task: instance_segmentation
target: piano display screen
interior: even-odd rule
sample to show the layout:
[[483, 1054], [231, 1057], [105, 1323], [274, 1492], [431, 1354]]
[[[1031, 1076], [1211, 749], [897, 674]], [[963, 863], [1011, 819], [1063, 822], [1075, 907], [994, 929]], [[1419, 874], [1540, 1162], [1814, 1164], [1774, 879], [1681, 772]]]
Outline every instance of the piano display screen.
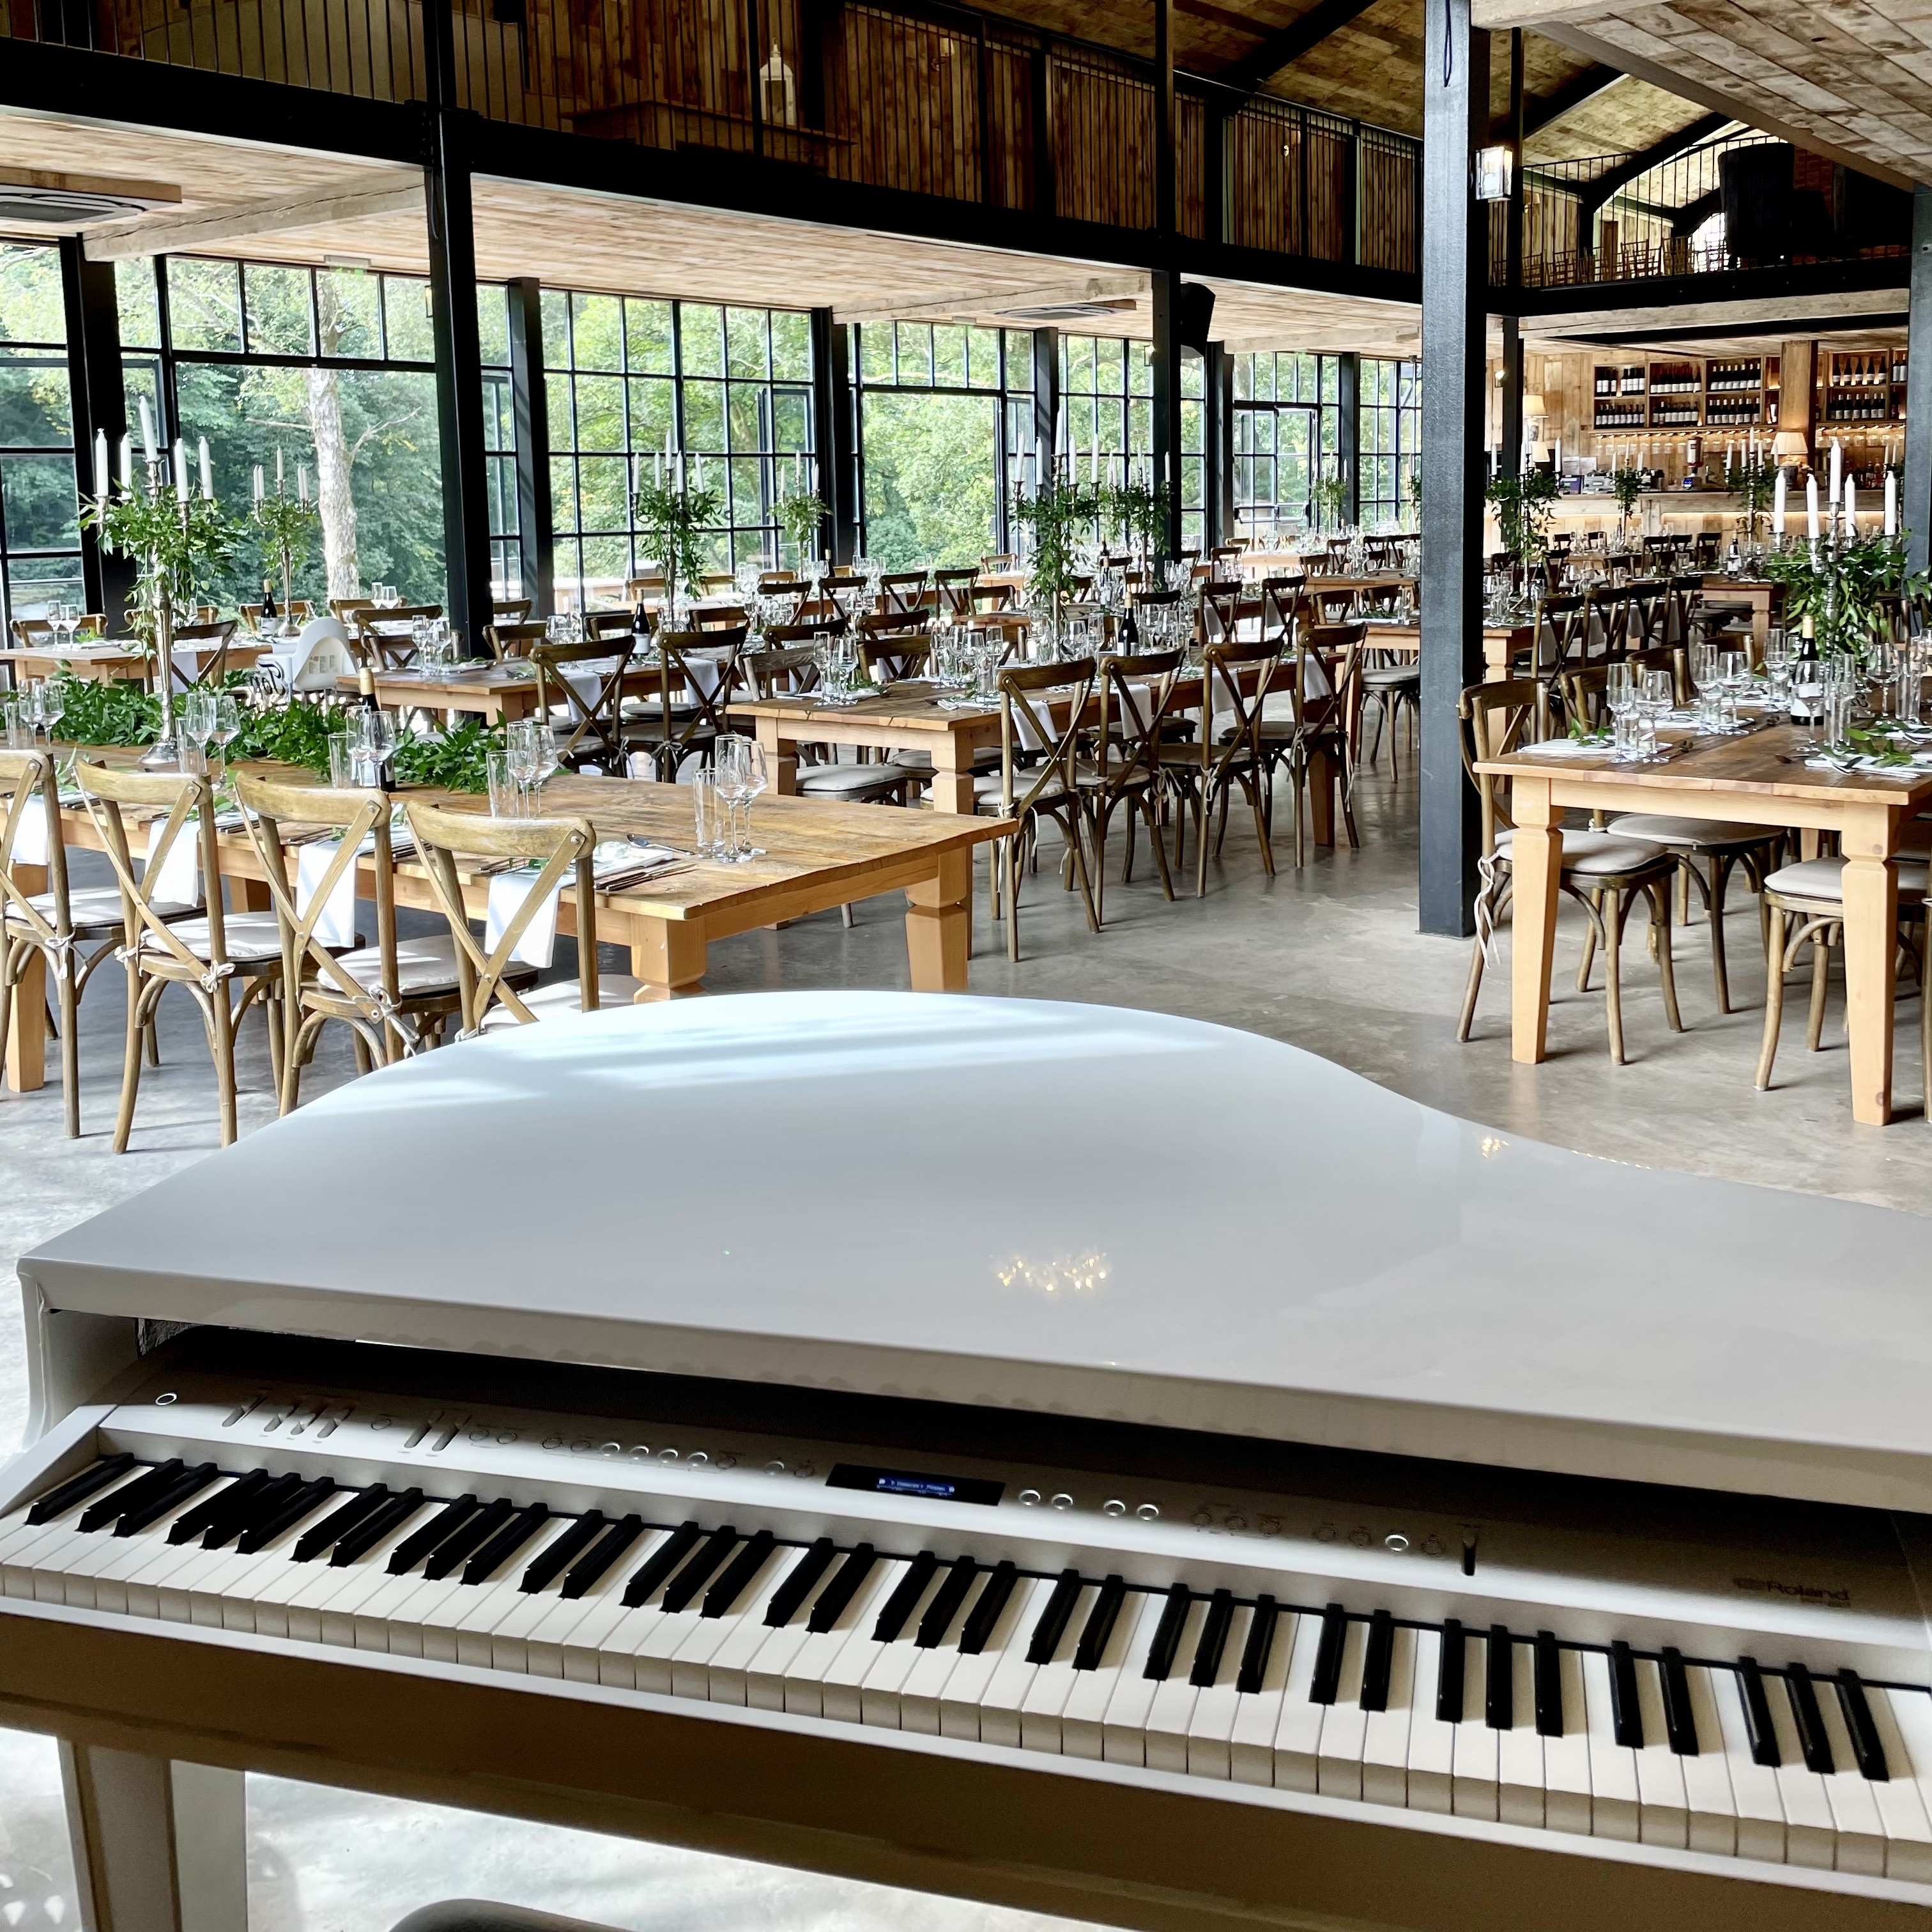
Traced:
[[830, 1487], [932, 1499], [992, 1506], [999, 1502], [1005, 1485], [997, 1480], [840, 1463], [834, 1466], [826, 1480]]

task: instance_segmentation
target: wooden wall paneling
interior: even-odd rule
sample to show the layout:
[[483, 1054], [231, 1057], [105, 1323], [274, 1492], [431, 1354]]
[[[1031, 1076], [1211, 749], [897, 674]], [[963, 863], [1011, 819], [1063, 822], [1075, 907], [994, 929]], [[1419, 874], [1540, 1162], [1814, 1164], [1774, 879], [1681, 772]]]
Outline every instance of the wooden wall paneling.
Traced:
[[1371, 138], [1364, 139], [1358, 160], [1360, 260], [1362, 266], [1413, 272], [1418, 259], [1415, 215], [1418, 176], [1414, 151]]
[[1034, 128], [1031, 86], [1033, 50], [1024, 44], [994, 39], [988, 50], [993, 200], [995, 206], [1011, 209], [1028, 209], [1033, 206]]
[[1207, 178], [1207, 104], [1197, 95], [1176, 94], [1176, 210], [1178, 229], [1181, 234], [1198, 239], [1207, 236], [1208, 183]]
[[1059, 213], [1075, 218], [1145, 230], [1154, 224], [1154, 92], [1151, 85], [1126, 68], [1087, 50], [1056, 49], [1052, 65], [1054, 138]]

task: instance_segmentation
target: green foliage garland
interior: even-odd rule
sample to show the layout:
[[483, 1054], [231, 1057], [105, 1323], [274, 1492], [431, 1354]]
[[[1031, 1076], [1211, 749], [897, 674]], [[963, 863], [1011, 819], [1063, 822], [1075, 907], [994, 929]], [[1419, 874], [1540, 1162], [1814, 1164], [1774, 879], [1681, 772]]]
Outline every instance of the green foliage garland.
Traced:
[[1785, 622], [1793, 626], [1810, 616], [1818, 650], [1824, 656], [1850, 654], [1860, 650], [1882, 631], [1882, 598], [1889, 592], [1920, 598], [1932, 592], [1932, 583], [1924, 573], [1908, 576], [1904, 568], [1905, 538], [1874, 536], [1823, 540], [1815, 548], [1800, 542], [1772, 551], [1763, 560], [1766, 576], [1784, 586]]
[[634, 508], [643, 552], [663, 569], [667, 584], [694, 597], [698, 592], [704, 563], [700, 532], [721, 521], [723, 507], [722, 494], [716, 489], [688, 489], [668, 483], [654, 482], [641, 486], [634, 494]]
[[81, 514], [83, 524], [99, 527], [105, 548], [136, 562], [135, 584], [129, 599], [129, 627], [152, 652], [164, 590], [180, 622], [196, 604], [197, 587], [209, 580], [226, 564], [238, 542], [239, 530], [216, 502], [166, 485], [152, 496], [133, 488], [121, 488], [102, 506], [89, 501]]
[[797, 556], [802, 559], [817, 554], [821, 528], [829, 511], [822, 499], [814, 492], [795, 489], [779, 497], [775, 508], [779, 526]]
[[1075, 551], [1086, 532], [1090, 530], [1102, 512], [1100, 487], [1090, 483], [1049, 478], [1030, 496], [1016, 489], [1009, 508], [1012, 523], [1030, 532], [1032, 541], [1029, 582], [1030, 595], [1038, 603], [1069, 597], [1075, 592]]

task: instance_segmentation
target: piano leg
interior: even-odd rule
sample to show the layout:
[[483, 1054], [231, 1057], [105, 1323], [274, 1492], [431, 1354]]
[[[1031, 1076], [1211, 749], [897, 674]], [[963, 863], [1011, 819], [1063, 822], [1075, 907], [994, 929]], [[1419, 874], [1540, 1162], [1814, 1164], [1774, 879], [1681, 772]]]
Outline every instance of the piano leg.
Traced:
[[85, 1932], [247, 1932], [245, 1822], [242, 1773], [62, 1740], [60, 1748], [62, 1781]]

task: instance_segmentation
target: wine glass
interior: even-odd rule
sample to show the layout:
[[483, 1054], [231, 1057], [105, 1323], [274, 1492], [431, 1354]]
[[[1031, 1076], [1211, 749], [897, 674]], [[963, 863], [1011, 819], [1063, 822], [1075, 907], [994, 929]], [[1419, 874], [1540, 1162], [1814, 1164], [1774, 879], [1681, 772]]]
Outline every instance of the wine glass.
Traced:
[[362, 709], [350, 713], [349, 724], [352, 772], [357, 784], [367, 788], [380, 784], [386, 765], [397, 744], [396, 714], [392, 710]]
[[506, 745], [512, 772], [529, 794], [530, 815], [536, 815], [541, 810], [541, 788], [544, 780], [559, 767], [554, 737], [548, 718], [539, 717], [516, 720], [506, 727]]
[[722, 855], [728, 863], [743, 862], [762, 854], [762, 850], [748, 844], [750, 804], [768, 788], [768, 774], [764, 748], [754, 739], [727, 734], [716, 741], [713, 763], [718, 796], [732, 816], [728, 851]]
[[238, 700], [232, 692], [212, 693], [212, 714], [208, 739], [216, 747], [221, 770], [226, 774], [228, 745], [239, 734], [242, 725]]
[[53, 742], [55, 729], [65, 709], [65, 686], [58, 678], [37, 680], [30, 689], [32, 721], [46, 732], [50, 747]]
[[1744, 728], [1738, 719], [1736, 706], [1749, 685], [1749, 659], [1746, 652], [1740, 649], [1727, 649], [1719, 652], [1717, 664], [1717, 683], [1723, 698], [1725, 717], [1720, 728], [1734, 734]]

